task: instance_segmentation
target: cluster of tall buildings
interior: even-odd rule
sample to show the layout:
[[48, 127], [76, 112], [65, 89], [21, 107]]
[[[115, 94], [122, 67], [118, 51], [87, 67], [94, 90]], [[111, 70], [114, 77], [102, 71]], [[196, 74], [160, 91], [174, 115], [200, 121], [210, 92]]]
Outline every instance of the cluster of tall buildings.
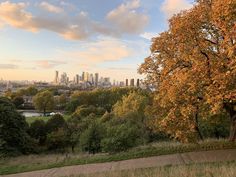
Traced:
[[69, 86], [73, 85], [77, 86], [81, 86], [85, 88], [93, 86], [94, 87], [105, 87], [118, 86], [122, 87], [127, 86], [135, 86], [139, 87], [140, 85], [140, 81], [141, 80], [137, 79], [136, 83], [134, 79], [130, 79], [130, 82], [127, 78], [124, 83], [123, 81], [120, 82], [115, 80], [114, 79], [112, 83], [111, 80], [109, 77], [100, 77], [98, 72], [94, 74], [86, 72], [82, 72], [81, 75], [77, 74], [75, 76], [73, 79], [74, 80], [70, 80], [66, 72], [62, 73], [60, 77], [59, 76], [59, 71], [56, 71], [55, 74], [54, 82], [52, 82], [56, 85], [64, 85]]

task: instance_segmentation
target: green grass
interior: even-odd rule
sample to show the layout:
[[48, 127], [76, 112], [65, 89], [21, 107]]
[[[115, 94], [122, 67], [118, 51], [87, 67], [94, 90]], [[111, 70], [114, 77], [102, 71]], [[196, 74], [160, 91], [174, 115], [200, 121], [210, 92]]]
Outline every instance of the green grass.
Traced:
[[[37, 116], [35, 117], [26, 117], [26, 120], [28, 124], [30, 124], [34, 122], [36, 120], [44, 120], [46, 122], [53, 116]], [[64, 119], [67, 120], [68, 120], [70, 116], [68, 115], [63, 115]]]
[[116, 161], [131, 159], [146, 157], [162, 155], [178, 153], [196, 151], [202, 151], [222, 149], [236, 149], [236, 143], [231, 143], [226, 140], [209, 140], [207, 141], [201, 142], [198, 144], [184, 144], [173, 142], [166, 142], [150, 144], [145, 146], [141, 146], [130, 150], [129, 151], [116, 154], [100, 154], [92, 155], [79, 153], [71, 154], [50, 154], [32, 155], [9, 158], [0, 159], [0, 175], [7, 174], [18, 173], [22, 172], [53, 168], [58, 167], [74, 165], [88, 164], [93, 163], [98, 163]]
[[95, 177], [93, 176], [100, 177], [235, 177], [236, 175], [236, 163], [235, 161], [233, 162], [209, 163], [195, 164], [187, 165], [169, 166], [154, 168], [138, 169], [134, 170], [114, 171], [107, 172], [103, 173], [99, 173], [87, 175], [67, 176], [68, 177]]

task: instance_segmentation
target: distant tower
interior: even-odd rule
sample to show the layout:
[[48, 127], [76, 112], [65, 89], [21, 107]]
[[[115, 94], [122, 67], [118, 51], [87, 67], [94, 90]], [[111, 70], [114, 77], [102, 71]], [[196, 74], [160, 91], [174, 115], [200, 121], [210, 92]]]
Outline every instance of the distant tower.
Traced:
[[75, 81], [75, 82], [78, 86], [79, 82], [79, 76], [80, 75], [76, 74]]
[[136, 86], [139, 87], [140, 85], [140, 81], [141, 80], [137, 79], [137, 83]]
[[131, 79], [130, 82], [130, 86], [134, 87], [134, 79]]
[[126, 85], [128, 88], [128, 79], [126, 79]]
[[82, 72], [82, 81], [86, 80], [85, 79], [85, 72]]
[[55, 76], [54, 83], [57, 84], [59, 83], [59, 72], [57, 71], [55, 71]]
[[95, 73], [95, 86], [97, 86], [99, 81], [99, 74], [97, 73]]

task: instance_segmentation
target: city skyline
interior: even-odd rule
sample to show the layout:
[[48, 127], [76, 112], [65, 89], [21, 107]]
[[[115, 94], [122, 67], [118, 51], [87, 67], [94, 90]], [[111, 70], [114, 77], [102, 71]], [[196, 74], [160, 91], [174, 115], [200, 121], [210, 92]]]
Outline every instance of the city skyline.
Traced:
[[168, 28], [168, 19], [174, 14], [182, 10], [189, 9], [193, 4], [193, 0], [117, 0], [111, 1], [103, 0], [99, 1], [102, 6], [98, 8], [95, 2], [91, 0], [84, 1], [82, 0], [51, 0], [47, 1], [37, 0], [5, 0], [0, 2], [0, 38], [1, 42], [0, 47], [0, 78], [7, 80], [51, 81], [55, 70], [65, 71], [70, 77], [74, 77], [79, 71], [85, 70], [90, 73], [99, 73], [105, 77], [109, 77], [116, 80], [134, 79], [143, 78], [136, 72], [139, 66], [150, 53], [149, 50], [151, 44], [150, 39]]

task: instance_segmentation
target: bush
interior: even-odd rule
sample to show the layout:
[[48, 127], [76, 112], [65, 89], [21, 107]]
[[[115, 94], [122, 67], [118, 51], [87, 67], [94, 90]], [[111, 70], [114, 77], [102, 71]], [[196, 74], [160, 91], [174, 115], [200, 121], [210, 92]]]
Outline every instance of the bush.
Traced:
[[0, 153], [9, 155], [10, 154], [14, 154], [21, 153], [26, 154], [33, 151], [33, 143], [29, 136], [27, 132], [28, 126], [24, 116], [17, 112], [14, 105], [11, 103], [9, 99], [0, 97]]
[[46, 123], [42, 120], [37, 120], [33, 122], [30, 126], [29, 131], [28, 131], [30, 136], [36, 140], [37, 140], [39, 145], [41, 145], [45, 144], [46, 139], [47, 135]]
[[75, 112], [74, 112], [72, 116], [77, 118], [80, 119], [81, 119], [90, 115], [91, 114], [93, 114], [97, 116], [101, 116], [107, 111], [104, 108], [100, 107], [91, 106], [85, 107], [86, 106], [81, 106], [77, 108]]
[[66, 122], [63, 117], [63, 116], [59, 114], [55, 114], [57, 115], [52, 116], [52, 118], [48, 120], [48, 122], [46, 124], [47, 132], [50, 133], [54, 131], [56, 131], [60, 128], [65, 128], [66, 126]]
[[57, 130], [52, 132], [47, 135], [47, 146], [49, 150], [60, 150], [64, 151], [64, 150], [68, 143], [68, 140], [65, 129], [61, 128], [57, 129]]
[[128, 150], [128, 149], [136, 146], [142, 142], [142, 130], [136, 125], [134, 125], [130, 123], [124, 123], [126, 124], [121, 124], [121, 125], [109, 127], [107, 131], [107, 136], [102, 141], [102, 146], [104, 151], [109, 152], [117, 152], [124, 151]]
[[94, 122], [81, 134], [80, 139], [80, 146], [83, 151], [87, 151], [87, 152], [95, 154], [96, 153], [101, 151], [101, 141], [103, 137], [104, 133], [104, 127], [100, 124], [96, 122]]

